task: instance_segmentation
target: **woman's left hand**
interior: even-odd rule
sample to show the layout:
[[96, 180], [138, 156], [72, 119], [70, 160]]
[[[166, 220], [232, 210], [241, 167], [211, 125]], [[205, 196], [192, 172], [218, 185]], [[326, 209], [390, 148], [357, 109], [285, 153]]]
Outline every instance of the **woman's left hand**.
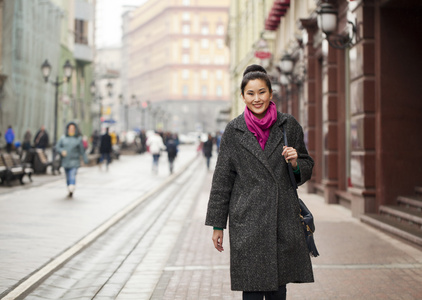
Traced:
[[291, 147], [287, 147], [285, 146], [284, 145], [282, 154], [285, 158], [286, 162], [290, 162], [294, 170], [295, 169], [297, 168], [297, 163], [298, 155], [297, 150]]

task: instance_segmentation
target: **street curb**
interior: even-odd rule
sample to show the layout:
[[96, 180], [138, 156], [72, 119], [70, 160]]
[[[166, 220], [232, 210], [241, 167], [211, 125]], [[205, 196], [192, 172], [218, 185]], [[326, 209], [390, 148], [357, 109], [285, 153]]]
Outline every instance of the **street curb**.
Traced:
[[177, 172], [168, 177], [159, 185], [136, 200], [115, 214], [110, 218], [76, 243], [40, 268], [31, 274], [27, 278], [20, 282], [8, 292], [1, 299], [7, 300], [18, 299], [23, 299], [40, 284], [53, 273], [62, 267], [67, 262], [83, 250], [102, 235], [110, 228], [122, 219], [143, 202], [150, 197], [162, 190], [167, 185], [178, 177], [187, 169], [191, 166], [193, 162], [201, 156], [196, 156], [190, 160]]

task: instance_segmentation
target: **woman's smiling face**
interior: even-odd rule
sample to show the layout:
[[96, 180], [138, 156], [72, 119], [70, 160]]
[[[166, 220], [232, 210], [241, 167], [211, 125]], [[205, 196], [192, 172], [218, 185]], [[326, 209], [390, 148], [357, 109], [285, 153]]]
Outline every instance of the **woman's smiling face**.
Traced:
[[246, 85], [244, 90], [244, 94], [242, 96], [245, 103], [248, 108], [258, 119], [262, 119], [265, 115], [268, 107], [272, 98], [272, 93], [264, 80], [260, 79], [255, 79], [249, 81]]

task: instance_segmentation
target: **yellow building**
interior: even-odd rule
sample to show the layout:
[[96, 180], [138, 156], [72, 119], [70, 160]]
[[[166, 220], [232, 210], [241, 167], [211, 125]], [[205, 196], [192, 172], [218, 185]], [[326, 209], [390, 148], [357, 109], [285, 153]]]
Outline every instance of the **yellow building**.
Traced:
[[141, 123], [145, 129], [161, 129], [179, 132], [198, 131], [213, 131], [222, 129], [224, 124], [217, 124], [220, 110], [226, 108], [229, 102], [229, 77], [228, 73], [229, 59], [229, 54], [224, 41], [226, 33], [228, 14], [229, 0], [173, 0], [169, 1], [149, 0], [143, 5], [124, 16], [123, 51], [127, 55], [123, 59], [123, 84], [128, 99], [136, 99], [137, 104], [142, 103], [141, 107], [145, 110], [144, 119]]

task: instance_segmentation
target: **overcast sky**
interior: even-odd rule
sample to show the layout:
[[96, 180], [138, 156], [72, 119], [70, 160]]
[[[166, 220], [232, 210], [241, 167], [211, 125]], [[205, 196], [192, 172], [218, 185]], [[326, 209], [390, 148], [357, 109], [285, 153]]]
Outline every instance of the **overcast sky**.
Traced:
[[122, 31], [121, 27], [122, 25], [121, 16], [124, 11], [124, 6], [138, 6], [142, 4], [148, 0], [97, 0], [96, 13], [96, 48], [113, 47], [117, 47], [121, 45], [121, 41]]

